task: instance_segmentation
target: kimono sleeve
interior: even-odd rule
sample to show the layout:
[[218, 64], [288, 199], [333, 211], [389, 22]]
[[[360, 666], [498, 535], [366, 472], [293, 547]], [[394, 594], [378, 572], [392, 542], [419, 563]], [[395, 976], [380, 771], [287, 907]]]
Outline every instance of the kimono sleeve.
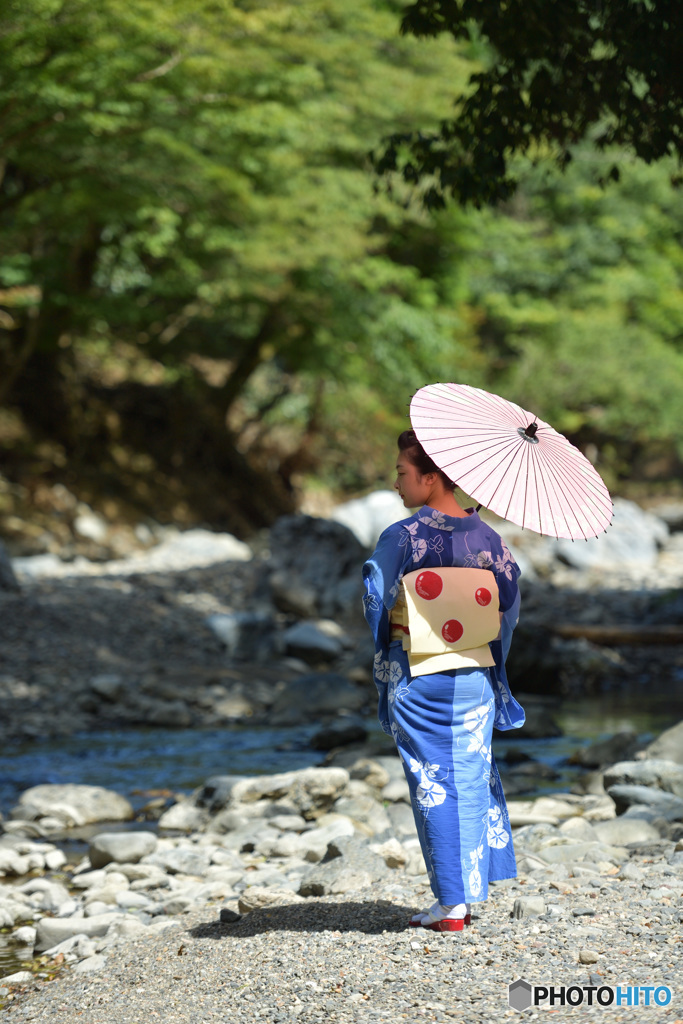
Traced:
[[363, 566], [363, 578], [366, 592], [363, 599], [364, 615], [373, 635], [375, 654], [373, 666], [373, 676], [378, 693], [378, 717], [383, 730], [391, 733], [388, 713], [389, 653], [390, 635], [390, 612], [396, 602], [400, 581], [406, 558], [406, 549], [400, 542], [403, 534], [400, 527], [391, 526], [381, 536], [375, 550]]
[[513, 608], [518, 600], [519, 594], [518, 581], [521, 571], [505, 543], [499, 535], [492, 531], [491, 536], [491, 554], [493, 563], [491, 568], [495, 575], [499, 591], [500, 610], [504, 613]]
[[520, 597], [518, 581], [521, 571], [503, 540], [494, 532], [491, 539], [492, 545], [493, 570], [499, 587], [500, 609], [502, 614], [500, 638], [490, 644], [495, 660], [495, 666], [491, 671], [496, 709], [494, 723], [495, 727], [502, 731], [521, 727], [525, 720], [524, 710], [511, 693], [506, 673], [505, 664], [509, 652], [513, 632], [519, 619]]

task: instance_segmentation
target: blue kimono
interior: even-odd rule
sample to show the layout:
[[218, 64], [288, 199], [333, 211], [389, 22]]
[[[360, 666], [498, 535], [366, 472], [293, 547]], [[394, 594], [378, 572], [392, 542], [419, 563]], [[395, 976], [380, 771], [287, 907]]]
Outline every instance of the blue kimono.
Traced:
[[[486, 900], [489, 881], [516, 876], [516, 866], [507, 806], [491, 749], [492, 730], [518, 728], [524, 724], [524, 712], [510, 692], [504, 664], [519, 613], [518, 567], [499, 535], [474, 512], [463, 518], [451, 517], [425, 505], [412, 516], [387, 528], [380, 537], [375, 551], [362, 568], [365, 583], [364, 612], [375, 641], [374, 677], [379, 696], [378, 715], [383, 730], [394, 737], [409, 785], [417, 831], [434, 895], [443, 906]], [[461, 668], [411, 677], [408, 657], [400, 640], [391, 640], [390, 612], [397, 599], [403, 574], [419, 569], [448, 566], [483, 568], [495, 573], [502, 618], [500, 637], [489, 644], [496, 664], [490, 668]]]

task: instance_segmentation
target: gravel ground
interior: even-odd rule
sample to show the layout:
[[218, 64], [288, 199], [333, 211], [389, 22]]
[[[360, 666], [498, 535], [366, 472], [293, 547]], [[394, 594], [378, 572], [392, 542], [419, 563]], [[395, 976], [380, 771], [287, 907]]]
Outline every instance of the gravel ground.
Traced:
[[[683, 854], [672, 843], [637, 852], [613, 875], [584, 875], [555, 881], [532, 874], [493, 886], [488, 903], [475, 905], [472, 926], [459, 933], [441, 934], [406, 927], [409, 915], [432, 902], [423, 880], [404, 877], [371, 890], [256, 910], [232, 924], [220, 923], [220, 902], [193, 908], [158, 935], [121, 939], [97, 973], [64, 970], [55, 977], [12, 988], [4, 1009], [10, 1022], [82, 1021], [86, 1024], [138, 1024], [158, 1019], [173, 1024], [264, 1022], [272, 1024], [335, 1022], [459, 1021], [480, 1024], [521, 1015], [508, 1005], [508, 985], [520, 977], [535, 985], [573, 986], [668, 986], [673, 994], [668, 1006], [643, 1005], [619, 1006], [581, 1005], [528, 1008], [525, 1018], [582, 1021], [603, 1017], [610, 1022], [683, 1021], [683, 971], [680, 921], [683, 886]], [[511, 915], [516, 898], [541, 897], [547, 912], [517, 920]], [[670, 886], [670, 897], [659, 895], [662, 882]]]

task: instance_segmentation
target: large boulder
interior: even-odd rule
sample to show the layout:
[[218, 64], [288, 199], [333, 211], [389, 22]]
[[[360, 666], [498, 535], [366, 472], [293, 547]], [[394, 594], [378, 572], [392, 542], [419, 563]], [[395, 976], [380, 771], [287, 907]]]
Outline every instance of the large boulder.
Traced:
[[397, 491], [381, 490], [336, 506], [331, 513], [331, 519], [347, 527], [368, 551], [373, 550], [382, 532], [392, 524], [406, 518], [408, 513]]
[[612, 765], [604, 771], [603, 780], [605, 789], [617, 785], [629, 785], [643, 787], [653, 787], [683, 799], [683, 766], [673, 761], [660, 759], [649, 759], [647, 760], [622, 761]]
[[368, 691], [350, 682], [346, 677], [334, 672], [319, 672], [305, 675], [285, 684], [278, 692], [269, 714], [269, 719], [272, 725], [292, 725], [305, 721], [314, 721], [326, 716], [336, 716], [340, 711], [359, 712], [368, 701]]
[[631, 566], [640, 567], [654, 566], [658, 556], [658, 548], [666, 543], [669, 531], [665, 522], [654, 514], [643, 510], [636, 503], [617, 497], [614, 501], [614, 516], [609, 529], [598, 537], [579, 543], [561, 539], [557, 541], [557, 554], [564, 561], [577, 569], [611, 569]]
[[47, 784], [34, 787], [22, 793], [18, 805], [11, 810], [10, 817], [15, 820], [40, 821], [42, 827], [52, 831], [100, 822], [128, 821], [134, 817], [133, 807], [128, 800], [119, 794], [101, 787], [71, 784]]
[[656, 739], [644, 749], [648, 759], [659, 759], [671, 761], [680, 765], [683, 764], [683, 720], [676, 725], [666, 730]]
[[[360, 569], [367, 552], [351, 531], [339, 523], [302, 515], [280, 517], [270, 531], [271, 590], [274, 602], [288, 612], [294, 603], [302, 614], [307, 607], [310, 613], [322, 618], [329, 618], [361, 608], [362, 584]], [[292, 592], [292, 599], [288, 601], [288, 587]]]

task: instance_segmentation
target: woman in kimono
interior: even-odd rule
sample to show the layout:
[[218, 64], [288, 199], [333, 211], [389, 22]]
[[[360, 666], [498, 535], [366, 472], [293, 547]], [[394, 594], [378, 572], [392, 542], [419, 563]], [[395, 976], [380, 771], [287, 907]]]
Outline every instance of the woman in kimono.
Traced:
[[[433, 907], [414, 916], [409, 924], [439, 931], [461, 930], [470, 920], [471, 903], [487, 900], [489, 881], [517, 876], [507, 805], [491, 750], [492, 729], [519, 728], [524, 722], [524, 712], [510, 693], [504, 666], [519, 611], [518, 567], [500, 536], [473, 511], [461, 508], [453, 494], [455, 486], [425, 453], [412, 430], [401, 433], [395, 486], [407, 508], [418, 508], [417, 513], [385, 529], [363, 571], [365, 585], [364, 612], [375, 640], [374, 677], [379, 696], [378, 713], [383, 731], [393, 736], [408, 780], [414, 817], [435, 901]], [[467, 647], [467, 637], [454, 642], [463, 631], [462, 622], [449, 616], [463, 604], [452, 604], [453, 584], [462, 591], [462, 578], [474, 587], [472, 606], [488, 604], [486, 629]], [[417, 649], [420, 634], [437, 643], [437, 648]], [[416, 605], [430, 606], [431, 624], [426, 624]], [[440, 637], [434, 627], [434, 614], [446, 617]], [[452, 574], [452, 567], [474, 570], [474, 574]], [[474, 633], [479, 628], [474, 614]]]

